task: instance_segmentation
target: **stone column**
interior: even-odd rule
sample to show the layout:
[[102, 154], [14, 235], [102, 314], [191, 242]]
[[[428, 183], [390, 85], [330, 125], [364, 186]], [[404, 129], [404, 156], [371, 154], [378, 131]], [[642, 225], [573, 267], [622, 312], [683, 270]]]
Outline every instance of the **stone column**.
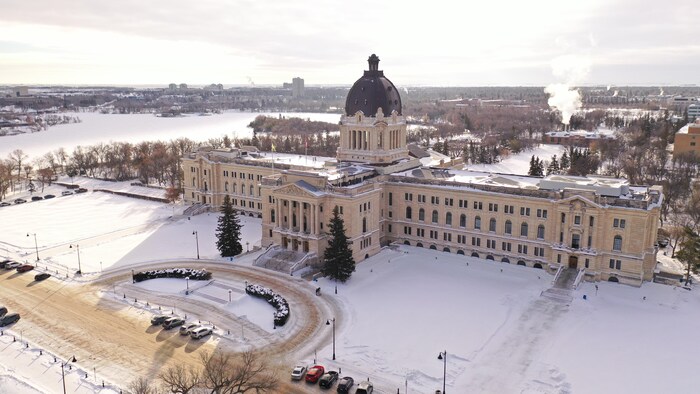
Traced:
[[288, 215], [287, 228], [288, 230], [292, 230], [293, 223], [292, 220], [292, 201], [288, 199], [287, 201], [288, 209]]

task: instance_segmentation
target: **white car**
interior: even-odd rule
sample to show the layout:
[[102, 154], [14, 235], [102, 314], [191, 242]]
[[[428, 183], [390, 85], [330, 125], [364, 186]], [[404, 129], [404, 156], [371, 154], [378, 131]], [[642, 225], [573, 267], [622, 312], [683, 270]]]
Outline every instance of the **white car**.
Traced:
[[197, 323], [190, 323], [180, 327], [179, 331], [180, 335], [190, 335], [192, 331], [200, 327], [201, 325]]
[[190, 334], [191, 338], [195, 339], [199, 339], [208, 335], [212, 334], [212, 329], [208, 327], [201, 327], [194, 329]]
[[73, 192], [69, 190], [66, 190], [62, 192], [61, 195], [64, 196], [72, 195], [73, 193]]
[[296, 365], [291, 373], [291, 379], [294, 380], [299, 380], [303, 379], [305, 374], [306, 374], [307, 368], [306, 366]]

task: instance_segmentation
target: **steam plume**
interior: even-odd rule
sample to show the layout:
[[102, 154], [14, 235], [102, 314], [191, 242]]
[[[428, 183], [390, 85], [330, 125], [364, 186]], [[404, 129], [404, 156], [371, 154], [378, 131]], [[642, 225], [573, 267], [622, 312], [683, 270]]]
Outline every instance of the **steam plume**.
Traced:
[[550, 84], [545, 89], [545, 93], [549, 94], [548, 105], [560, 112], [562, 123], [568, 125], [571, 117], [582, 105], [580, 92], [571, 86], [583, 80], [590, 70], [590, 60], [586, 57], [574, 55], [565, 55], [555, 58], [551, 63], [553, 75], [562, 82]]

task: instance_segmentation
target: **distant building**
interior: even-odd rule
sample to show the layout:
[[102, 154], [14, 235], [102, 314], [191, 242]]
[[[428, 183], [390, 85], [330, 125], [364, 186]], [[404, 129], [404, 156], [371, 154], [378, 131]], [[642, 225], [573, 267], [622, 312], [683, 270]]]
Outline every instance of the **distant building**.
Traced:
[[18, 97], [27, 96], [29, 95], [28, 91], [28, 87], [24, 86], [19, 86], [14, 88], [13, 89], [13, 97]]
[[188, 88], [187, 84], [183, 83], [182, 82], [179, 86], [180, 89], [186, 89]]
[[687, 109], [687, 113], [689, 121], [694, 121], [699, 118], [700, 118], [700, 104], [690, 104]]
[[169, 89], [172, 90], [176, 90], [178, 88], [177, 84], [173, 83], [170, 83], [168, 86]]
[[573, 131], [554, 131], [545, 133], [543, 139], [544, 143], [576, 146], [583, 147], [590, 147], [596, 142], [616, 139], [610, 130], [589, 132], [584, 130], [575, 130]]
[[297, 77], [292, 79], [292, 95], [295, 99], [296, 98], [304, 97], [304, 79]]
[[680, 153], [692, 152], [696, 154], [700, 154], [700, 120], [696, 120], [696, 121], [685, 126], [678, 131], [675, 136], [673, 155], [675, 159]]

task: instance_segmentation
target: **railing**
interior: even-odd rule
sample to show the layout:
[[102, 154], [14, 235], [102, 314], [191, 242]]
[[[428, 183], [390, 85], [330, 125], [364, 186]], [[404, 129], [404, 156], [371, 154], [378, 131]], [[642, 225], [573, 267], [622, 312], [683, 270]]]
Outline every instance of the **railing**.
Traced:
[[584, 269], [580, 269], [575, 280], [573, 285], [573, 289], [577, 289], [578, 285], [579, 285], [585, 275], [585, 271]]
[[552, 282], [552, 283], [556, 283], [556, 282], [561, 274], [561, 273], [563, 270], [564, 266], [562, 265], [560, 265], [556, 273], [555, 274], [554, 278]]
[[297, 270], [304, 264], [303, 268], [304, 267], [308, 266], [307, 262], [311, 259], [316, 257], [316, 254], [312, 252], [313, 253], [308, 253], [299, 261], [293, 265], [290, 269], [290, 275], [294, 275], [292, 274]]

